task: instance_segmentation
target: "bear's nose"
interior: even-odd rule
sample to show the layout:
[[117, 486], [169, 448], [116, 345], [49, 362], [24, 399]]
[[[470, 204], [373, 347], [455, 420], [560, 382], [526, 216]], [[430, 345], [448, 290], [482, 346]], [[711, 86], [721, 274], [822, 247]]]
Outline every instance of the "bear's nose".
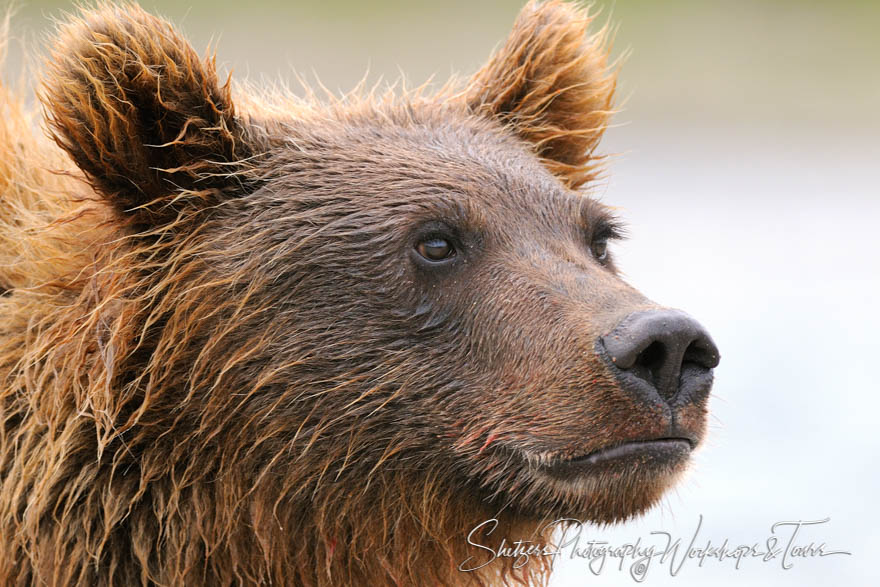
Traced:
[[629, 315], [608, 334], [600, 338], [612, 364], [624, 373], [632, 374], [651, 385], [664, 400], [670, 402], [678, 395], [687, 378], [703, 379], [719, 362], [720, 356], [717, 347], [701, 324], [684, 312], [677, 310], [664, 309], [638, 312]]

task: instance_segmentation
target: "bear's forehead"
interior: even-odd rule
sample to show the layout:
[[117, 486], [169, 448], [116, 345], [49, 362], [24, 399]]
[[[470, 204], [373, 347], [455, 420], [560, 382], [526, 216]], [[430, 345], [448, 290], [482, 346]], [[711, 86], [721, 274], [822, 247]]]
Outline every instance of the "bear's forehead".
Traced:
[[341, 111], [309, 121], [295, 121], [281, 126], [274, 153], [265, 162], [273, 187], [304, 198], [350, 197], [361, 205], [389, 206], [395, 203], [433, 200], [438, 203], [467, 204], [472, 211], [522, 214], [531, 211], [541, 216], [562, 215], [571, 218], [586, 198], [580, 193], [571, 191], [546, 169], [532, 148], [498, 123], [454, 108], [430, 105], [369, 110]]

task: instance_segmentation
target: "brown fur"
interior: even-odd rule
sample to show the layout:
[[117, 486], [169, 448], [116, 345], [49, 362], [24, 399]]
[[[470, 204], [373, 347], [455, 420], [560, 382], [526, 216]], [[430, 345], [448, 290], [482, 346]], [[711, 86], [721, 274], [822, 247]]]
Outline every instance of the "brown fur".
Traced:
[[[56, 147], [32, 134], [28, 117], [12, 93], [0, 94], [0, 284], [7, 292], [0, 300], [0, 573], [9, 584], [176, 585], [262, 583], [310, 585], [424, 585], [513, 580], [543, 582], [550, 568], [543, 560], [516, 571], [500, 563], [473, 575], [455, 570], [468, 555], [464, 538], [475, 524], [496, 516], [515, 537], [532, 537], [542, 522], [564, 514], [604, 522], [628, 518], [652, 505], [680, 470], [635, 470], [586, 476], [576, 488], [540, 476], [539, 466], [663, 428], [663, 417], [622, 393], [593, 350], [595, 337], [632, 310], [653, 305], [589, 256], [589, 240], [614, 223], [605, 207], [574, 190], [595, 176], [597, 143], [607, 122], [614, 85], [601, 36], [584, 36], [590, 16], [556, 0], [526, 6], [505, 46], [464, 86], [401, 96], [366, 94], [320, 102], [234, 90], [168, 24], [134, 6], [101, 5], [60, 26], [41, 94]], [[416, 268], [409, 257], [414, 226], [439, 218], [461, 231], [463, 261], [453, 274]], [[701, 423], [705, 406], [684, 407], [679, 417]]]

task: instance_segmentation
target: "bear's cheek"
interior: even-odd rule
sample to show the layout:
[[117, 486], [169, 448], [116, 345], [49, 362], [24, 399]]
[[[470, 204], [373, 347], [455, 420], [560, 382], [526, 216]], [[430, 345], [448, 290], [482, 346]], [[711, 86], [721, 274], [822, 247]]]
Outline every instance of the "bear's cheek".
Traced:
[[[454, 399], [438, 404], [444, 412], [459, 416], [449, 423], [446, 436], [456, 439], [455, 446], [459, 454], [480, 461], [489, 450], [499, 450], [514, 453], [525, 459], [540, 455], [564, 458], [584, 454], [629, 440], [664, 436], [671, 425], [670, 411], [663, 405], [646, 403], [628, 393], [596, 362], [557, 361], [537, 361], [543, 369], [522, 370], [516, 361], [486, 377], [468, 384], [471, 391], [458, 393]], [[703, 414], [689, 412], [691, 419], [702, 422]]]

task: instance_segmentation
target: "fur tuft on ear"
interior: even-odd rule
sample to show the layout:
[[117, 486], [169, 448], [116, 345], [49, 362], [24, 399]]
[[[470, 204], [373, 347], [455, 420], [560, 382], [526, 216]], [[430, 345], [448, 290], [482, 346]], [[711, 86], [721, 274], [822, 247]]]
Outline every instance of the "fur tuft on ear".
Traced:
[[84, 12], [60, 28], [49, 61], [41, 98], [56, 142], [65, 149], [98, 191], [104, 194], [121, 214], [134, 217], [136, 224], [154, 225], [173, 220], [184, 206], [208, 205], [239, 183], [231, 181], [236, 162], [251, 155], [231, 100], [228, 83], [219, 84], [213, 57], [202, 59], [171, 25], [131, 4], [113, 5], [108, 3]]
[[523, 139], [532, 144], [549, 169], [571, 188], [577, 188], [595, 178], [598, 171], [598, 157], [594, 157], [594, 150], [608, 124], [616, 81], [616, 72], [608, 64], [607, 27], [592, 35], [586, 33], [594, 18], [586, 10], [558, 0], [532, 0], [520, 13], [505, 44], [470, 81], [464, 95], [472, 112], [492, 117], [511, 128]]

